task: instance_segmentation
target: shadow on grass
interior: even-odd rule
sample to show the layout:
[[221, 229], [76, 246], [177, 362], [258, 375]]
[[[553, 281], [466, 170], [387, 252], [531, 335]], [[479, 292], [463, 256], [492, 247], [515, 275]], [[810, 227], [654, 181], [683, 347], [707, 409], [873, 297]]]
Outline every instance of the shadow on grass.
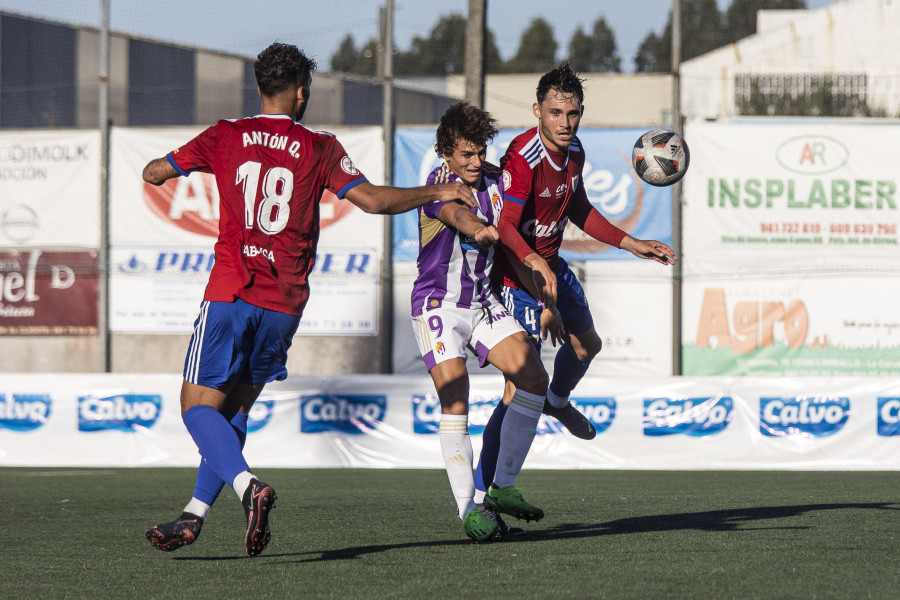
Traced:
[[[529, 530], [524, 536], [510, 538], [502, 543], [535, 542], [562, 539], [574, 539], [598, 536], [688, 530], [720, 532], [773, 529], [807, 529], [802, 526], [781, 527], [773, 526], [751, 526], [769, 520], [796, 517], [812, 512], [851, 509], [876, 510], [900, 510], [900, 506], [893, 503], [830, 503], [767, 507], [758, 507], [633, 517], [593, 524], [562, 523], [546, 529]], [[274, 559], [297, 558], [293, 562], [316, 562], [354, 559], [364, 555], [399, 549], [409, 549], [473, 544], [468, 539], [423, 541], [394, 544], [379, 544], [330, 550], [295, 553], [265, 554], [255, 559]], [[229, 557], [178, 557], [174, 559], [192, 561], [242, 559], [250, 558], [245, 556]]]

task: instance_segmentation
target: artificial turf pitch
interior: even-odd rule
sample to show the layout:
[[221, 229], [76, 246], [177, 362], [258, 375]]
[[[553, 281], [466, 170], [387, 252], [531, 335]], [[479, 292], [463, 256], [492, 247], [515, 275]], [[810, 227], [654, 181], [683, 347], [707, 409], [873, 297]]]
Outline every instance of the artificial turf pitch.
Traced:
[[787, 472], [525, 471], [518, 477], [528, 499], [544, 509], [547, 516], [539, 523], [522, 524], [529, 532], [518, 539], [475, 546], [463, 533], [443, 470], [312, 470], [258, 469], [258, 475], [277, 489], [278, 500], [271, 516], [272, 542], [261, 556], [249, 558], [243, 552], [244, 516], [236, 495], [226, 487], [195, 544], [167, 554], [154, 549], [144, 537], [146, 527], [177, 517], [193, 489], [193, 469], [80, 469], [0, 468], [0, 596], [11, 599], [28, 598], [344, 598], [900, 598], [900, 472]]

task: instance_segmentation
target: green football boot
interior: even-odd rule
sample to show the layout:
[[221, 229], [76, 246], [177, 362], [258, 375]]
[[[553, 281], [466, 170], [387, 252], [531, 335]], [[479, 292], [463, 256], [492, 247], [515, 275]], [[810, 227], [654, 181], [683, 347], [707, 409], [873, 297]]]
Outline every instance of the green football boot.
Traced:
[[499, 527], [497, 523], [487, 517], [477, 508], [474, 508], [467, 513], [463, 521], [463, 525], [466, 535], [472, 539], [477, 543], [490, 541], [499, 531]]
[[490, 486], [487, 491], [484, 501], [485, 507], [491, 510], [529, 521], [533, 520], [538, 522], [544, 515], [543, 510], [530, 504], [522, 497], [524, 490], [511, 486], [496, 488]]

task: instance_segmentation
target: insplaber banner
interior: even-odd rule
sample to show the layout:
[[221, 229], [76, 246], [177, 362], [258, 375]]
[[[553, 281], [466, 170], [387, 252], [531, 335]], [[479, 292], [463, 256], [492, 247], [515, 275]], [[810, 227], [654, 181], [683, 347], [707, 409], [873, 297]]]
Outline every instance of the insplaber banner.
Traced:
[[100, 132], [95, 130], [75, 131], [5, 131], [0, 139], [0, 248], [43, 247], [61, 247], [98, 249], [100, 241]]
[[[111, 204], [110, 328], [118, 333], [190, 333], [212, 265], [218, 218], [218, 191], [214, 176], [202, 172], [175, 178], [158, 187], [144, 183], [140, 174], [146, 163], [182, 145], [202, 130], [197, 128], [161, 129], [112, 129]], [[335, 335], [369, 335], [377, 333], [377, 285], [382, 249], [382, 217], [365, 213], [346, 200], [340, 200], [326, 191], [320, 205], [321, 229], [316, 268], [309, 278], [313, 292], [298, 334]], [[369, 127], [334, 131], [356, 165], [374, 184], [383, 182], [383, 146], [380, 128]]]
[[690, 122], [685, 133], [692, 154], [690, 171], [684, 180], [683, 238], [685, 275], [772, 273], [807, 276], [861, 269], [900, 272], [896, 259], [900, 252], [900, 173], [897, 169], [897, 158], [900, 147], [900, 125], [807, 121], [800, 123], [756, 123], [727, 124]]
[[[631, 153], [634, 143], [645, 130], [637, 129], [581, 129], [578, 134], [586, 153], [583, 181], [590, 202], [613, 223], [635, 237], [659, 240], [671, 245], [672, 233], [671, 188], [659, 188], [647, 185], [635, 175], [631, 165]], [[423, 186], [429, 173], [442, 162], [433, 149], [435, 138], [435, 129], [399, 129], [395, 136], [394, 184], [401, 187]], [[597, 260], [637, 260], [631, 253], [621, 252], [591, 238], [570, 223], [565, 230], [562, 254], [568, 261]], [[394, 217], [394, 261], [399, 262], [415, 262], [418, 255], [418, 233], [416, 212], [412, 211]], [[502, 130], [487, 149], [487, 161], [496, 165], [513, 138], [525, 130]]]
[[690, 124], [686, 131], [692, 154], [691, 171], [684, 181], [684, 286], [682, 342], [685, 375], [766, 374], [775, 375], [900, 374], [900, 323], [896, 300], [900, 291], [898, 232], [900, 228], [900, 178], [893, 158], [900, 148], [897, 125], [840, 124], [807, 121], [802, 123]]

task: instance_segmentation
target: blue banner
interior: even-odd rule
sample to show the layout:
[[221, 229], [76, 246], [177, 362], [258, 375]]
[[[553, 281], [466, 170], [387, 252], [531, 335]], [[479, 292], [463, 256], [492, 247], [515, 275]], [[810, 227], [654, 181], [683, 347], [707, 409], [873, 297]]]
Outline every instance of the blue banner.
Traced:
[[[634, 143], [645, 130], [633, 128], [623, 129], [595, 129], [581, 129], [578, 134], [586, 153], [583, 182], [592, 205], [614, 224], [638, 239], [655, 239], [671, 245], [672, 233], [672, 193], [669, 187], [659, 188], [648, 185], [638, 178], [631, 166], [631, 153]], [[393, 184], [400, 187], [412, 187], [424, 185], [427, 175], [442, 162], [434, 151], [435, 133], [434, 129], [398, 129], [395, 134]], [[568, 261], [603, 260], [638, 260], [632, 254], [609, 248], [570, 226], [560, 254]], [[415, 210], [393, 217], [393, 261], [398, 262], [415, 262], [418, 255], [418, 227]], [[522, 130], [502, 130], [487, 150], [487, 161], [497, 165], [507, 146]]]

